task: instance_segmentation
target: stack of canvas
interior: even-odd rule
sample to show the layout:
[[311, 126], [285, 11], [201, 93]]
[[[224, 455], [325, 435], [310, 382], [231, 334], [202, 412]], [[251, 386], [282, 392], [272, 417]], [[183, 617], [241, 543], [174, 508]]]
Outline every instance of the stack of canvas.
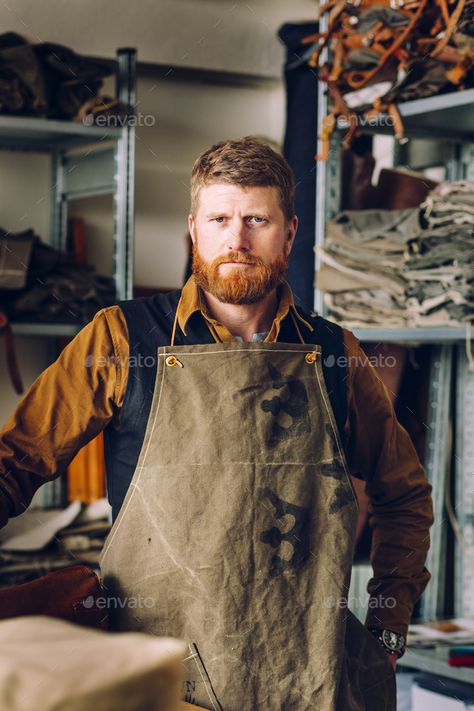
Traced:
[[327, 237], [324, 247], [318, 248], [321, 264], [316, 283], [317, 287], [324, 292], [329, 314], [349, 328], [369, 326], [389, 328], [436, 326], [459, 326], [474, 319], [474, 183], [465, 182], [443, 183], [431, 191], [427, 199], [420, 207], [401, 210], [367, 210], [342, 212], [328, 224]]

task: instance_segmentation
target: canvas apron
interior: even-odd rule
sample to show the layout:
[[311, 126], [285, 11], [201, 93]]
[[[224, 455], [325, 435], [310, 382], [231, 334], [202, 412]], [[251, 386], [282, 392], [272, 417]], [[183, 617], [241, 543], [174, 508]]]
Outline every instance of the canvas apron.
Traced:
[[324, 381], [320, 345], [233, 342], [201, 345], [159, 347], [155, 389], [144, 441], [130, 487], [102, 552], [100, 564], [108, 595], [113, 629], [140, 631], [183, 638], [190, 645], [184, 673], [183, 699], [218, 711], [395, 711], [395, 680], [386, 652], [347, 608], [358, 507]]

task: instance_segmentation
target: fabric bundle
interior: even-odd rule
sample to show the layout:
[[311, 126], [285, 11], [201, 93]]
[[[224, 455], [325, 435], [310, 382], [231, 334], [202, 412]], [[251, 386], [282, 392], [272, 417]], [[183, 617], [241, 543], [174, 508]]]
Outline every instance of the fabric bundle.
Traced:
[[0, 307], [13, 321], [58, 322], [87, 323], [99, 309], [110, 305], [116, 302], [114, 282], [111, 278], [97, 274], [91, 265], [77, 265], [74, 255], [62, 252], [41, 241], [31, 228], [22, 233], [11, 233], [0, 228]]
[[470, 645], [471, 646], [466, 646], [454, 647], [450, 649], [448, 663], [451, 666], [463, 666], [474, 667], [474, 646]]
[[86, 116], [91, 117], [86, 123], [90, 126], [98, 115], [126, 115], [125, 107], [116, 100], [98, 96], [103, 84], [103, 79], [114, 72], [109, 61], [82, 56], [65, 46], [49, 42], [33, 44], [15, 32], [0, 33], [0, 113], [83, 121]]
[[18, 517], [12, 519], [0, 531], [0, 589], [29, 582], [43, 575], [79, 564], [86, 565], [98, 570], [98, 560], [105, 540], [111, 528], [109, 511], [110, 507], [105, 499], [101, 499], [85, 508], [76, 500], [65, 509], [48, 510], [31, 508]]
[[442, 183], [430, 192], [425, 202], [418, 208], [399, 210], [367, 210], [342, 212], [328, 224], [326, 243], [318, 251], [322, 265], [317, 275], [317, 287], [324, 292], [329, 314], [349, 328], [357, 328], [369, 326], [386, 328], [439, 326], [458, 327], [474, 319], [474, 183], [465, 181], [450, 183]]

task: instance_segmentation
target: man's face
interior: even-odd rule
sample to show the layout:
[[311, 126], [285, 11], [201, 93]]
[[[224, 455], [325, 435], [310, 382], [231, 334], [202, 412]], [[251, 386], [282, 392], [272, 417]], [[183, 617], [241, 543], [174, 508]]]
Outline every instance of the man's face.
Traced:
[[279, 203], [279, 196], [277, 187], [253, 187], [245, 188], [224, 183], [215, 183], [203, 187], [200, 191], [196, 216], [189, 215], [189, 229], [193, 243], [193, 271], [197, 284], [223, 302], [238, 304], [255, 303], [268, 294], [284, 277], [290, 252], [297, 229], [297, 217], [287, 224]]

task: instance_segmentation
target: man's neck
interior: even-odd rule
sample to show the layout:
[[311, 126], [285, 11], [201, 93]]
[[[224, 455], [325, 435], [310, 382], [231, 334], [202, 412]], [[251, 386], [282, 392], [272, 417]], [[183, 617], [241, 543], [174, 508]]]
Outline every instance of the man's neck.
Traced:
[[239, 305], [219, 302], [219, 300], [207, 291], [201, 290], [201, 293], [206, 302], [209, 311], [212, 316], [226, 327], [233, 336], [239, 336], [245, 341], [252, 341], [252, 337], [254, 333], [270, 331], [278, 306], [277, 290], [276, 288], [260, 301], [256, 303]]

